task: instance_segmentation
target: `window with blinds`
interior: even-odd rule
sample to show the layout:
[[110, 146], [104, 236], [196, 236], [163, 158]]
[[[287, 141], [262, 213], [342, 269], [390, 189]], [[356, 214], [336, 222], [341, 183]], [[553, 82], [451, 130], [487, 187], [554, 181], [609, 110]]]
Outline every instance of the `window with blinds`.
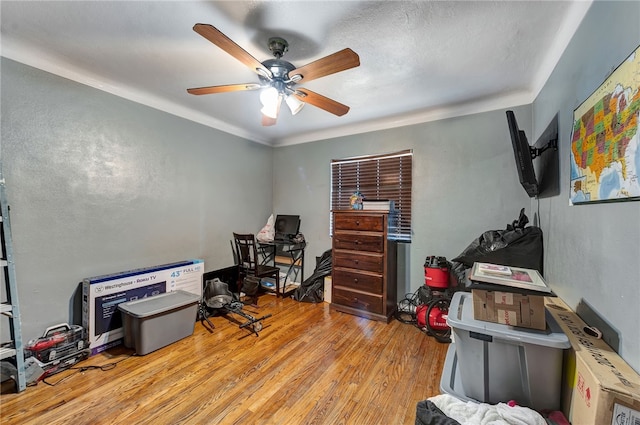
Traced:
[[[360, 192], [366, 200], [381, 199], [394, 201], [396, 226], [390, 230], [390, 237], [400, 241], [411, 242], [411, 218], [412, 168], [412, 149], [388, 154], [332, 160], [331, 165], [331, 210], [351, 210], [350, 197], [356, 192]], [[333, 221], [329, 232], [333, 234]]]

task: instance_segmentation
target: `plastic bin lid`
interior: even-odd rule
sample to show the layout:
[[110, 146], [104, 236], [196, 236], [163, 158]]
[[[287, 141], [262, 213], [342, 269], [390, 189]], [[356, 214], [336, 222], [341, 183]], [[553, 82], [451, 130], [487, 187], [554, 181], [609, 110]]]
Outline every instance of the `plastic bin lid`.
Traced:
[[200, 299], [198, 295], [181, 290], [178, 290], [149, 297], [139, 299], [118, 304], [118, 308], [125, 313], [137, 318], [141, 318], [151, 316], [174, 309], [179, 308], [193, 304], [198, 303]]
[[504, 341], [545, 346], [552, 348], [565, 349], [571, 347], [569, 339], [550, 313], [545, 309], [545, 316], [547, 327], [545, 331], [512, 326], [473, 319], [473, 303], [471, 293], [465, 292], [456, 292], [453, 297], [450, 304], [447, 320], [447, 324], [454, 330], [459, 329], [482, 334], [489, 335]]

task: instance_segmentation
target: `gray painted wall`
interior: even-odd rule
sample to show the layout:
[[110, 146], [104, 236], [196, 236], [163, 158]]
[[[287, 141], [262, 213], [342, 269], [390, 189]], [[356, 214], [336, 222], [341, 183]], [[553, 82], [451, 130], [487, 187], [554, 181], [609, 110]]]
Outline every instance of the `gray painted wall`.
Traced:
[[[83, 278], [195, 258], [204, 259], [206, 271], [233, 265], [230, 243], [233, 231], [258, 232], [272, 211], [272, 149], [135, 103], [3, 58], [1, 63], [2, 165], [11, 207], [16, 269], [25, 341], [40, 336], [46, 327], [71, 320], [71, 304], [77, 285]], [[3, 339], [7, 328], [2, 321]]]
[[547, 83], [533, 104], [534, 132], [539, 135], [554, 114], [559, 114], [560, 196], [541, 199], [539, 205], [531, 204], [539, 211], [546, 242], [545, 251], [545, 274], [556, 292], [573, 308], [580, 312], [593, 310], [588, 319], [594, 320], [599, 316], [603, 327], [610, 326], [619, 338], [619, 353], [636, 371], [640, 371], [640, 258], [640, 202], [630, 202], [569, 206], [569, 160], [574, 109], [578, 107], [640, 43], [640, 2], [598, 2], [594, 3]]
[[[436, 255], [453, 258], [462, 252], [470, 242], [486, 230], [503, 228], [517, 218], [521, 208], [529, 208], [530, 200], [519, 184], [504, 111], [502, 110], [434, 122], [276, 149], [274, 156], [274, 205], [276, 210], [300, 213], [302, 230], [309, 242], [307, 253], [310, 259], [331, 248], [329, 232], [330, 160], [360, 155], [385, 153], [408, 149], [413, 149], [413, 201], [412, 244], [403, 244], [401, 263], [407, 272], [399, 277], [399, 299], [424, 284], [424, 261], [427, 256]], [[521, 128], [531, 129], [531, 106], [515, 108]], [[313, 270], [313, 261], [307, 261], [307, 268]]]

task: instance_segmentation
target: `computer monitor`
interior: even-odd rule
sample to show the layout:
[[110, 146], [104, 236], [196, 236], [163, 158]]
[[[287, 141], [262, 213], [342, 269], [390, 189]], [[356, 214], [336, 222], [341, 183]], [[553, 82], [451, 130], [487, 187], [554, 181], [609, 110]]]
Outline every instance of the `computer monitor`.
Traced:
[[300, 219], [298, 215], [277, 215], [275, 222], [275, 240], [284, 240], [292, 238], [299, 233], [299, 229], [300, 223]]

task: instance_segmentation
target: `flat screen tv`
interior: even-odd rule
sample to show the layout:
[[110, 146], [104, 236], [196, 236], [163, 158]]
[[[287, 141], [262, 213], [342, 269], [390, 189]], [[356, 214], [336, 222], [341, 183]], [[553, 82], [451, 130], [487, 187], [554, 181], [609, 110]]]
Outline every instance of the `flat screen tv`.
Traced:
[[560, 184], [559, 177], [560, 169], [558, 149], [557, 145], [558, 141], [558, 113], [551, 120], [544, 131], [532, 146], [532, 149], [535, 154], [534, 160], [535, 172], [538, 183], [538, 198], [546, 198], [560, 195]]
[[533, 158], [530, 147], [525, 132], [519, 129], [515, 115], [512, 110], [507, 110], [506, 113], [515, 160], [520, 183], [530, 197], [536, 197], [539, 191], [538, 182], [536, 178], [533, 162]]

